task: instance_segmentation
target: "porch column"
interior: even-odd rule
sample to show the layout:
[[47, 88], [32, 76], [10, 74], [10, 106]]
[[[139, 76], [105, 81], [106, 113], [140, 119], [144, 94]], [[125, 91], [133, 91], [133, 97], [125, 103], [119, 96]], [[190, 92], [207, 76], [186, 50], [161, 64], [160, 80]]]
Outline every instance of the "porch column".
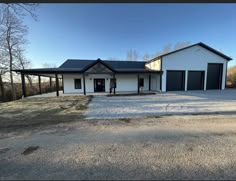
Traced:
[[113, 85], [114, 83], [113, 90], [113, 94], [116, 94], [116, 87], [115, 89], [116, 84], [115, 77], [115, 73], [113, 73]]
[[85, 74], [83, 72], [83, 85], [84, 95], [86, 95], [86, 87], [85, 78]]
[[52, 78], [51, 76], [49, 82], [50, 86], [50, 90], [52, 93]]
[[140, 93], [139, 80], [139, 73], [137, 76], [137, 93], [139, 94]]
[[151, 75], [149, 75], [149, 91], [151, 91]]
[[61, 77], [62, 75], [62, 81], [63, 91], [63, 95], [64, 93], [64, 78], [62, 73]]
[[22, 91], [23, 97], [27, 97], [26, 93], [25, 84], [25, 78], [24, 73], [21, 73], [22, 89]]
[[56, 84], [56, 96], [59, 96], [59, 87], [58, 74], [55, 74]]
[[41, 87], [41, 77], [42, 76], [38, 75], [38, 80], [39, 90], [39, 94], [42, 94]]

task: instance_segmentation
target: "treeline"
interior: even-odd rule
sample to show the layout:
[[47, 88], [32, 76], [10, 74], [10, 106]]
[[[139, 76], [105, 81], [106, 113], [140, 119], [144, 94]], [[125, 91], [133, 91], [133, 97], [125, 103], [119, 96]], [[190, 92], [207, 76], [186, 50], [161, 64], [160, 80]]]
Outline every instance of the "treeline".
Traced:
[[236, 65], [232, 67], [230, 67], [228, 68], [227, 73], [227, 87], [230, 88], [236, 88]]

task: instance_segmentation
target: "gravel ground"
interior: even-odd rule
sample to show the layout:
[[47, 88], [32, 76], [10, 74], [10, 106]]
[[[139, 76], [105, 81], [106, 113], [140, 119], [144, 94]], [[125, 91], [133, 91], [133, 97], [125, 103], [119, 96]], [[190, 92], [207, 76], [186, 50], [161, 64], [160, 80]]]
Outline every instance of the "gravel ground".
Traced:
[[99, 96], [95, 96], [92, 101], [89, 105], [88, 109], [85, 114], [87, 119], [120, 118], [134, 117], [145, 116], [162, 115], [183, 114], [197, 114], [220, 113], [224, 113], [229, 114], [236, 113], [236, 91], [235, 89], [221, 91], [221, 90], [196, 91], [180, 92], [157, 93], [156, 95], [136, 96], [123, 96], [113, 97]]
[[0, 180], [13, 179], [49, 179], [103, 179], [150, 179], [232, 179], [236, 180], [236, 115], [210, 115], [190, 116], [169, 116], [148, 118], [109, 120], [87, 120], [70, 123], [62, 123], [32, 130], [25, 131], [17, 135], [8, 135], [8, 138], [0, 137]]

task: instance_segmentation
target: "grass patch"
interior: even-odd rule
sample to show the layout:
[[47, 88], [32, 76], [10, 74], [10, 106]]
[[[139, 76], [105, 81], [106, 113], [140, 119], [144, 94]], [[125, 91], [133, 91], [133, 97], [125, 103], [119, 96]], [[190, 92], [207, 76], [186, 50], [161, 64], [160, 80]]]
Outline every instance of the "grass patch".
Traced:
[[126, 123], [130, 123], [131, 119], [129, 118], [120, 118], [119, 120]]

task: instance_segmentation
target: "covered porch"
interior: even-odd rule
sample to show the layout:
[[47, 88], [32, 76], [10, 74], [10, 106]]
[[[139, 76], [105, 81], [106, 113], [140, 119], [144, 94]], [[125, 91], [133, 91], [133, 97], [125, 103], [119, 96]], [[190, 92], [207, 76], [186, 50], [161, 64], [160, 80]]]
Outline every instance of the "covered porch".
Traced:
[[[50, 86], [52, 78], [55, 78], [56, 84], [56, 91], [54, 95], [58, 96], [62, 94], [63, 95], [83, 94], [84, 95], [94, 95], [121, 94], [121, 93], [125, 94], [129, 93], [130, 94], [138, 93], [136, 94], [157, 92], [161, 90], [161, 77], [162, 71], [153, 70], [140, 68], [132, 69], [114, 69], [105, 63], [99, 59], [82, 69], [74, 68], [49, 68], [35, 69], [13, 70], [16, 72], [21, 74], [22, 88], [23, 97], [27, 97], [26, 91], [25, 80], [25, 75], [34, 75], [38, 76], [39, 94], [42, 94], [41, 89], [41, 76], [50, 77]], [[59, 89], [59, 78], [62, 82], [63, 89], [60, 93]]]

